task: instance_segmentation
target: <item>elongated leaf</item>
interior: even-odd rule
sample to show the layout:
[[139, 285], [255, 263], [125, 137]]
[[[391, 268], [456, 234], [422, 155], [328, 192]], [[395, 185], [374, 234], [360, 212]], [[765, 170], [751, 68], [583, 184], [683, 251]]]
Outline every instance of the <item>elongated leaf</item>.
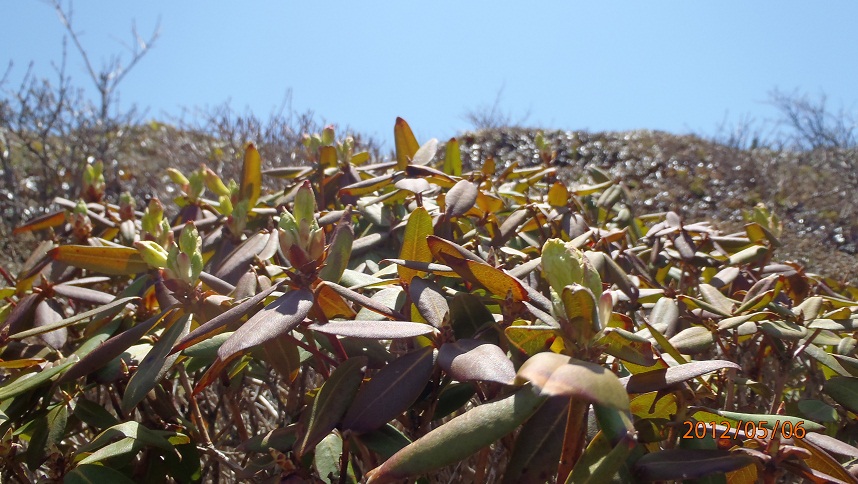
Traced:
[[[39, 302], [35, 309], [34, 314], [33, 323], [35, 328], [39, 328], [54, 325], [63, 319], [61, 312], [62, 308], [57, 301], [47, 299]], [[56, 349], [62, 348], [66, 344], [68, 334], [65, 326], [57, 329], [41, 334], [41, 339], [50, 347]]]
[[456, 138], [451, 138], [446, 145], [446, 151], [443, 168], [444, 173], [448, 175], [461, 176], [462, 172], [462, 162], [459, 144]]
[[632, 436], [627, 434], [611, 449], [610, 442], [604, 433], [600, 433], [589, 445], [569, 476], [565, 483], [586, 484], [598, 484], [611, 481], [618, 472], [629, 471], [625, 468], [626, 460], [636, 444]]
[[715, 371], [726, 368], [741, 369], [739, 365], [730, 361], [722, 360], [711, 360], [707, 361], [696, 361], [668, 368], [662, 368], [633, 375], [620, 379], [629, 393], [646, 393], [667, 388], [675, 384]]
[[481, 340], [467, 339], [462, 339], [452, 343], [446, 343], [441, 347], [438, 357], [438, 365], [456, 380], [461, 381], [491, 381], [504, 384], [512, 384], [516, 375], [512, 362], [501, 348], [493, 344]]
[[36, 427], [32, 434], [26, 455], [26, 461], [29, 468], [33, 470], [39, 467], [52, 447], [58, 446], [64, 438], [68, 415], [68, 408], [63, 402], [50, 408], [45, 416], [38, 419]]
[[618, 328], [606, 328], [602, 337], [598, 339], [596, 344], [604, 347], [604, 352], [618, 358], [635, 364], [649, 367], [653, 365], [658, 361], [653, 352], [651, 343], [647, 340], [634, 334]]
[[376, 191], [388, 185], [394, 181], [394, 174], [388, 174], [360, 181], [346, 186], [339, 190], [339, 196], [359, 196], [368, 194]]
[[100, 305], [108, 304], [115, 299], [114, 295], [84, 287], [68, 284], [59, 284], [54, 286], [54, 293], [64, 296], [77, 301], [91, 304]]
[[770, 429], [782, 426], [785, 422], [789, 422], [794, 426], [801, 425], [807, 432], [818, 432], [826, 430], [823, 425], [802, 418], [785, 415], [757, 414], [747, 413], [705, 408], [700, 408], [699, 411], [706, 412], [717, 415], [736, 422], [754, 422], [755, 426]]
[[435, 331], [433, 327], [425, 324], [407, 321], [371, 321], [348, 320], [344, 321], [333, 321], [323, 324], [312, 323], [308, 328], [321, 333], [361, 338], [378, 339], [387, 339], [408, 338], [431, 333]]
[[445, 239], [431, 234], [427, 239], [428, 246], [433, 256], [440, 261], [445, 262], [441, 255], [451, 256], [457, 259], [465, 259], [477, 262], [485, 263], [486, 261], [477, 255], [461, 246]]
[[261, 253], [266, 246], [270, 237], [277, 237], [277, 233], [259, 232], [250, 237], [239, 245], [229, 254], [222, 261], [214, 273], [214, 276], [234, 286], [243, 275], [250, 269], [252, 261]]
[[338, 366], [323, 385], [316, 396], [311, 407], [306, 431], [301, 434], [296, 450], [299, 456], [310, 451], [327, 435], [331, 432], [340, 421], [356, 395], [363, 377], [362, 369], [367, 363], [367, 359], [363, 357], [350, 358]]
[[520, 326], [514, 325], [506, 328], [504, 332], [509, 342], [527, 356], [532, 356], [538, 353], [549, 350], [556, 338], [560, 335], [557, 328], [549, 326]]
[[325, 260], [325, 265], [319, 273], [320, 279], [338, 283], [348, 265], [350, 259], [354, 238], [354, 234], [351, 219], [351, 211], [347, 210], [340, 222], [336, 226], [330, 246], [327, 251], [327, 256]]
[[111, 302], [105, 305], [76, 315], [51, 324], [18, 333], [8, 337], [16, 340], [43, 333], [75, 324], [88, 318], [96, 316], [100, 319], [105, 319], [114, 315], [128, 304], [140, 299], [136, 297], [125, 297]]
[[327, 319], [331, 319], [338, 318], [351, 319], [355, 317], [357, 313], [354, 310], [344, 299], [329, 286], [324, 284], [319, 284], [316, 288], [314, 294], [314, 299], [316, 304], [322, 311]]
[[149, 267], [136, 249], [127, 247], [98, 247], [79, 245], [65, 245], [50, 250], [47, 255], [52, 259], [76, 267], [104, 274], [119, 275], [129, 275], [148, 271]]
[[448, 219], [452, 217], [458, 217], [463, 215], [474, 207], [479, 191], [478, 187], [473, 183], [467, 180], [459, 180], [447, 193], [445, 199], [446, 207], [445, 214]]
[[63, 481], [66, 484], [102, 484], [106, 483], [119, 484], [133, 484], [136, 482], [118, 471], [106, 466], [94, 464], [79, 464], [64, 476]]
[[99, 369], [120, 355], [133, 345], [137, 344], [140, 339], [151, 330], [174, 310], [170, 308], [143, 322], [139, 322], [133, 327], [109, 339], [87, 354], [61, 377], [60, 382], [69, 381], [87, 375]]
[[412, 442], [390, 423], [378, 429], [371, 432], [358, 435], [356, 438], [368, 448], [386, 460]]
[[[428, 263], [432, 261], [432, 255], [427, 242], [427, 237], [433, 234], [432, 218], [424, 207], [417, 207], [409, 216], [405, 229], [402, 246], [399, 257], [405, 260]], [[413, 277], [420, 273], [417, 271], [400, 265], [397, 269], [401, 280], [406, 284], [410, 283]]]
[[413, 278], [408, 288], [410, 297], [420, 314], [428, 323], [437, 328], [441, 328], [445, 321], [449, 315], [450, 309], [445, 298], [437, 286], [420, 278]]
[[461, 460], [480, 450], [513, 431], [533, 414], [545, 399], [527, 386], [513, 394], [499, 400], [481, 405], [461, 415], [438, 427], [419, 439], [413, 442], [394, 455], [383, 464], [367, 473], [368, 484], [382, 484], [425, 473]]
[[397, 117], [394, 128], [394, 136], [397, 165], [397, 170], [404, 170], [408, 166], [409, 162], [415, 155], [420, 147], [409, 125], [404, 119]]
[[251, 311], [267, 297], [281, 286], [276, 284], [250, 298], [239, 303], [195, 329], [181, 339], [171, 351], [171, 354], [193, 345], [213, 336], [222, 330], [224, 326], [238, 321]]
[[695, 354], [703, 352], [710, 348], [714, 343], [714, 336], [710, 330], [702, 326], [692, 326], [681, 331], [669, 340], [670, 344], [678, 351], [684, 354]]
[[537, 354], [526, 361], [519, 370], [516, 377], [516, 383], [531, 382], [545, 396], [557, 396], [562, 395], [585, 399], [592, 402], [624, 410], [629, 410], [629, 400], [625, 390], [617, 377], [602, 366], [554, 353], [545, 352]]
[[28, 232], [41, 230], [62, 225], [66, 223], [66, 211], [62, 211], [50, 213], [32, 219], [13, 230], [12, 234], [17, 235]]
[[556, 475], [561, 453], [569, 403], [569, 397], [553, 397], [548, 399], [524, 425], [518, 436], [503, 479], [503, 484], [513, 484], [531, 482], [547, 482]]
[[121, 407], [124, 412], [128, 412], [136, 406], [146, 395], [166, 374], [179, 355], [170, 353], [173, 346], [179, 339], [187, 335], [193, 319], [193, 314], [186, 314], [175, 321], [164, 332], [146, 356], [140, 363], [137, 370], [129, 381], [122, 399]]
[[375, 430], [405, 411], [415, 402], [428, 382], [434, 367], [434, 348], [428, 347], [404, 355], [380, 370], [359, 392], [343, 420], [343, 428], [352, 430], [359, 433]]
[[639, 478], [649, 481], [657, 481], [695, 479], [718, 473], [724, 473], [736, 470], [754, 463], [757, 459], [747, 454], [737, 453], [721, 450], [669, 449], [647, 454], [639, 459], [634, 466]]
[[288, 291], [257, 313], [235, 331], [231, 337], [225, 341], [218, 351], [218, 356], [220, 360], [225, 362], [230, 360], [239, 353], [250, 348], [289, 332], [300, 324], [308, 314], [313, 304], [313, 293], [306, 289]]
[[832, 397], [838, 403], [842, 405], [847, 409], [854, 413], [858, 413], [858, 378], [852, 377], [836, 376], [831, 378], [825, 383], [824, 388], [825, 393]]
[[341, 296], [370, 310], [391, 319], [398, 320], [406, 320], [407, 318], [398, 311], [394, 310], [389, 307], [361, 294], [357, 292], [334, 283], [328, 282], [323, 283], [328, 286]]
[[442, 254], [442, 260], [461, 276], [466, 281], [484, 288], [496, 296], [503, 298], [508, 297], [517, 302], [529, 300], [528, 292], [522, 282], [499, 269], [484, 263]]
[[257, 201], [261, 193], [261, 159], [258, 151], [252, 142], [246, 146], [244, 157], [240, 181], [240, 192], [241, 200], [248, 200], [248, 209], [255, 207]]

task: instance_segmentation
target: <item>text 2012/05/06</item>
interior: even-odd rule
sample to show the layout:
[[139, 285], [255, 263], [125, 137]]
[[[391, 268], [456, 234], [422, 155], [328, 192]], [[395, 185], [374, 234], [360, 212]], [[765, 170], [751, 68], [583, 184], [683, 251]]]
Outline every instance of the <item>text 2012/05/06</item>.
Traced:
[[788, 439], [792, 438], [801, 439], [806, 435], [806, 430], [803, 426], [804, 421], [774, 420], [771, 426], [767, 420], [755, 421], [743, 421], [733, 422], [724, 420], [720, 422], [712, 421], [707, 422], [690, 420], [683, 422], [683, 429], [686, 429], [681, 438], [686, 439], [703, 438], [710, 434], [713, 439], [728, 439], [733, 437], [734, 431], [742, 431], [747, 438], [765, 439], [778, 437]]

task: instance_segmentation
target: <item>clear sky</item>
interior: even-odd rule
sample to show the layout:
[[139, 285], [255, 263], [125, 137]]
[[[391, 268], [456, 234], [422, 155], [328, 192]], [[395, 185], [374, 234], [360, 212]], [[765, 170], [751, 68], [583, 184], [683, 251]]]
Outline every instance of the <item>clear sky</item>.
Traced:
[[[858, 2], [839, 0], [825, 2], [744, 0], [738, 1], [478, 1], [390, 2], [194, 1], [154, 0], [138, 2], [107, 0], [77, 0], [73, 22], [96, 65], [123, 50], [133, 19], [145, 37], [161, 18], [161, 35], [150, 54], [132, 71], [120, 87], [122, 103], [148, 108], [149, 117], [164, 119], [186, 108], [214, 106], [230, 99], [233, 107], [266, 115], [279, 105], [290, 88], [295, 110], [313, 109], [321, 120], [349, 126], [383, 140], [390, 148], [395, 117], [405, 117], [421, 142], [431, 137], [444, 139], [470, 127], [463, 117], [466, 111], [492, 105], [500, 91], [501, 108], [516, 121], [529, 114], [524, 124], [547, 128], [604, 130], [653, 129], [713, 134], [726, 118], [735, 122], [746, 116], [765, 121], [777, 114], [767, 101], [771, 89], [827, 95], [832, 107], [858, 108]], [[51, 6], [37, 0], [1, 0], [0, 65], [15, 61], [6, 89], [18, 82], [32, 59], [37, 75], [51, 76], [51, 62], [60, 60], [63, 29]], [[89, 85], [79, 55], [70, 50], [68, 71], [80, 85]]]

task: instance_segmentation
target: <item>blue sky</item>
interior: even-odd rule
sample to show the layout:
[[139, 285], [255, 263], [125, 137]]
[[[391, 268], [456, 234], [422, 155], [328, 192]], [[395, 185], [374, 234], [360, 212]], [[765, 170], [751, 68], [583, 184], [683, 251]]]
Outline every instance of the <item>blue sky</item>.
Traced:
[[[169, 1], [125, 2], [101, 0], [75, 2], [75, 26], [96, 65], [123, 50], [121, 42], [129, 42], [132, 19], [145, 37], [161, 18], [161, 35], [153, 49], [120, 85], [121, 103], [148, 108], [149, 118], [164, 119], [187, 108], [219, 105], [229, 99], [234, 107], [266, 115], [279, 105], [290, 88], [295, 110], [312, 109], [321, 120], [349, 126], [390, 143], [395, 117], [405, 117], [421, 142], [431, 137], [444, 139], [470, 127], [463, 114], [492, 104], [501, 90], [501, 108], [517, 121], [527, 115], [525, 124], [554, 129], [623, 130], [641, 128], [713, 134], [725, 119], [734, 122], [748, 116], [763, 122], [777, 115], [767, 101], [771, 89], [827, 95], [832, 107], [858, 108], [858, 34], [858, 2], [754, 1], [652, 1], [558, 2], [464, 1], [406, 2]], [[36, 75], [51, 76], [51, 62], [60, 60], [63, 28], [49, 4], [35, 0], [3, 0], [0, 65], [15, 62], [6, 89], [16, 84], [32, 59]], [[81, 85], [89, 86], [79, 55], [70, 50], [68, 73]]]

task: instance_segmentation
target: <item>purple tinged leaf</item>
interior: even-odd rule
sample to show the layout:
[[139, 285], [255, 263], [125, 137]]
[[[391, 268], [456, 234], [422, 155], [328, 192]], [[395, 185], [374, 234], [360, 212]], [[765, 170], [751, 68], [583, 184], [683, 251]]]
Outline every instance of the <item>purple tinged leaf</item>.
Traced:
[[430, 324], [436, 328], [441, 328], [448, 316], [450, 310], [446, 300], [438, 286], [418, 277], [412, 279], [408, 289], [409, 295], [421, 316]]
[[171, 354], [182, 350], [216, 334], [225, 326], [238, 321], [256, 307], [260, 303], [281, 285], [276, 283], [275, 285], [256, 295], [249, 299], [240, 302], [220, 315], [213, 318], [204, 324], [192, 331], [178, 342], [171, 352]]
[[677, 448], [658, 451], [644, 455], [635, 464], [636, 475], [641, 479], [648, 481], [658, 481], [695, 479], [715, 474], [722, 474], [737, 470], [743, 467], [755, 464], [756, 458], [748, 454], [736, 453], [724, 450], [708, 450], [686, 449]]
[[88, 375], [101, 368], [112, 360], [120, 355], [133, 345], [137, 344], [139, 340], [170, 314], [175, 310], [170, 308], [143, 322], [139, 322], [133, 327], [119, 334], [112, 337], [95, 349], [87, 354], [61, 377], [59, 381], [64, 382]]
[[379, 302], [352, 290], [331, 282], [323, 282], [342, 297], [384, 316], [396, 320], [406, 320], [407, 318], [401, 313]]
[[249, 270], [252, 262], [266, 247], [271, 234], [266, 232], [260, 232], [251, 236], [237, 247], [228, 255], [224, 259], [219, 265], [217, 270], [215, 271], [214, 276], [225, 281], [231, 285], [235, 285], [241, 277], [244, 274]]
[[714, 343], [714, 337], [711, 331], [705, 327], [701, 326], [692, 326], [681, 331], [669, 340], [670, 344], [678, 351], [683, 354], [691, 355], [700, 353], [710, 348]]
[[599, 365], [550, 352], [543, 352], [535, 355], [527, 360], [518, 371], [515, 381], [519, 383], [530, 382], [539, 389], [542, 396], [568, 396], [586, 399], [591, 402], [623, 410], [629, 410], [629, 399], [625, 389], [616, 375]]
[[470, 339], [461, 339], [453, 343], [447, 343], [442, 346], [439, 352], [438, 359], [439, 366], [455, 379], [462, 382], [469, 381], [489, 381], [509, 385], [513, 383], [516, 375], [512, 362], [500, 347], [485, 341]]
[[58, 284], [53, 287], [55, 293], [77, 301], [97, 305], [101, 305], [109, 303], [115, 299], [114, 295], [88, 288], [67, 284]]
[[200, 273], [199, 279], [211, 289], [221, 294], [229, 294], [233, 292], [235, 288], [235, 286], [219, 278], [204, 271]]
[[326, 280], [337, 283], [339, 282], [345, 270], [348, 266], [354, 240], [354, 233], [351, 221], [351, 211], [349, 208], [343, 215], [334, 232], [332, 241], [328, 249], [328, 254], [325, 260], [325, 265], [320, 271], [319, 276], [322, 280]]
[[[48, 326], [54, 325], [58, 322], [63, 320], [61, 309], [56, 301], [50, 300], [42, 300], [36, 307], [33, 320], [34, 324], [34, 328], [42, 328]], [[64, 326], [41, 334], [40, 337], [44, 343], [56, 350], [61, 348], [66, 344], [68, 332]]]
[[308, 327], [313, 330], [322, 333], [342, 336], [372, 339], [388, 339], [409, 338], [435, 332], [433, 327], [425, 324], [407, 321], [372, 321], [346, 320], [344, 321], [333, 321], [323, 324], [313, 323]]
[[415, 193], [421, 193], [430, 189], [431, 187], [429, 183], [425, 179], [421, 178], [404, 178], [395, 182], [394, 186], [398, 189], [403, 190], [409, 191]]
[[377, 429], [407, 410], [418, 398], [428, 382], [433, 372], [435, 355], [433, 347], [426, 347], [404, 355], [384, 367], [366, 384], [361, 388], [343, 420], [343, 428], [359, 433], [363, 433]]
[[459, 180], [447, 193], [445, 197], [446, 207], [445, 215], [448, 219], [452, 217], [458, 217], [463, 215], [474, 207], [479, 191], [478, 186], [467, 180]]
[[218, 356], [221, 361], [227, 361], [240, 352], [287, 333], [297, 327], [306, 317], [313, 305], [313, 293], [307, 289], [301, 289], [288, 292], [278, 298], [257, 313], [235, 331], [232, 336], [223, 343], [218, 351]]
[[252, 271], [248, 271], [238, 280], [233, 290], [229, 294], [238, 301], [252, 296], [256, 294], [257, 282], [257, 275]]
[[711, 372], [726, 368], [741, 369], [738, 364], [725, 360], [710, 360], [708, 361], [696, 361], [668, 368], [662, 368], [625, 377], [620, 380], [629, 393], [646, 393], [667, 388], [671, 386]]
[[503, 484], [511, 484], [525, 482], [549, 482], [557, 472], [557, 465], [560, 459], [568, 412], [569, 398], [563, 397], [552, 397], [546, 401], [524, 425], [516, 440], [508, 466], [504, 473]]

